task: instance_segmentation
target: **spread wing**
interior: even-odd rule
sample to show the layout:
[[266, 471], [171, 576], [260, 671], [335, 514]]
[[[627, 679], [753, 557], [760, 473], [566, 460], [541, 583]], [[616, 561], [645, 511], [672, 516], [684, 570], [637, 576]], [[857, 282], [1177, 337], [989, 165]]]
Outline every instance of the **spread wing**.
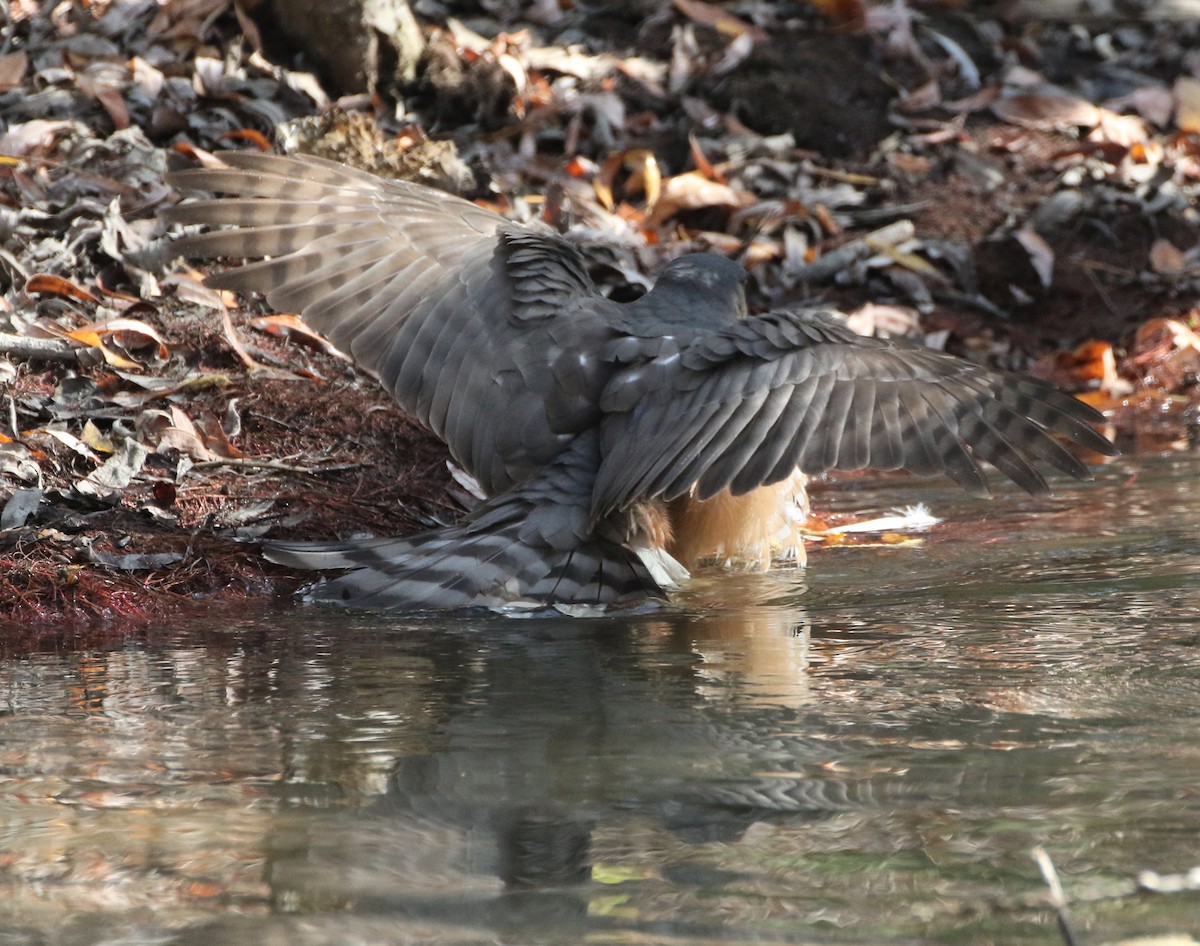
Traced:
[[670, 335], [655, 339], [626, 338], [612, 344], [609, 356], [623, 364], [603, 393], [603, 458], [592, 501], [597, 516], [650, 497], [674, 498], [694, 490], [702, 500], [729, 486], [735, 495], [781, 480], [798, 468], [806, 473], [867, 468], [946, 474], [973, 493], [987, 495], [988, 486], [977, 461], [986, 460], [1032, 494], [1048, 489], [1035, 463], [1041, 461], [1078, 478], [1088, 478], [1088, 469], [1054, 435], [1101, 454], [1113, 454], [1112, 444], [1088, 425], [1103, 421], [1091, 407], [1045, 383], [1025, 376], [1002, 375], [915, 344], [864, 338], [817, 312], [774, 312], [741, 321], [699, 339], [678, 343]]
[[557, 455], [578, 431], [596, 423], [597, 395], [608, 367], [587, 355], [609, 339], [609, 303], [597, 294], [573, 245], [550, 231], [512, 226], [501, 217], [454, 196], [409, 183], [385, 180], [323, 160], [234, 152], [221, 155], [230, 168], [186, 170], [169, 177], [176, 186], [231, 196], [182, 204], [166, 212], [169, 221], [229, 227], [176, 240], [178, 256], [260, 260], [211, 276], [214, 287], [262, 292], [275, 310], [296, 313], [388, 386], [399, 404], [443, 438], [458, 461], [493, 494], [519, 481]]

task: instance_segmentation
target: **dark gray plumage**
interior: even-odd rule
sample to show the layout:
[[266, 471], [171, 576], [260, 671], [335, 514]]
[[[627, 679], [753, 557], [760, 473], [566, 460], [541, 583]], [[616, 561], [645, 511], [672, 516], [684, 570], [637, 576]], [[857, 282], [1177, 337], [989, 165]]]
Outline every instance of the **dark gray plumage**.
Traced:
[[170, 176], [176, 186], [233, 195], [181, 204], [166, 212], [170, 221], [231, 227], [178, 239], [176, 251], [188, 257], [260, 259], [210, 277], [213, 287], [263, 292], [274, 309], [296, 312], [379, 379], [401, 405], [446, 442], [453, 456], [493, 497], [466, 524], [434, 534], [364, 543], [274, 544], [267, 557], [305, 567], [350, 569], [317, 596], [375, 606], [435, 608], [522, 603], [615, 603], [659, 596], [678, 570], [661, 549], [669, 530], [661, 502], [693, 493], [704, 500], [726, 488], [738, 495], [803, 472], [871, 467], [946, 474], [974, 493], [988, 493], [977, 460], [989, 461], [1027, 491], [1046, 491], [1036, 460], [1083, 479], [1088, 470], [1052, 433], [1098, 453], [1113, 453], [1111, 444], [1088, 425], [1102, 420], [1090, 407], [1035, 379], [994, 373], [919, 345], [860, 337], [819, 312], [774, 312], [747, 317], [741, 266], [719, 257], [693, 254], [669, 263], [645, 297], [621, 306], [597, 292], [575, 247], [547, 228], [520, 227], [466, 201], [414, 184], [382, 180], [317, 159], [233, 153], [222, 156], [230, 168], [183, 171]]

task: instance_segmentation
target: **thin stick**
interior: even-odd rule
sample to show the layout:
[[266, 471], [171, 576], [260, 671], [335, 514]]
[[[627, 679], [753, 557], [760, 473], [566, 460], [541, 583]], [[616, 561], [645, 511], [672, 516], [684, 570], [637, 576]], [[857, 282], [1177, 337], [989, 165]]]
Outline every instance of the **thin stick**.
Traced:
[[78, 350], [69, 343], [54, 339], [35, 338], [4, 333], [0, 333], [0, 354], [10, 354], [22, 359], [78, 362]]
[[1049, 902], [1056, 912], [1058, 926], [1066, 946], [1080, 946], [1072, 925], [1067, 907], [1065, 895], [1057, 870], [1045, 849], [1039, 845], [1031, 851], [1031, 855], [1037, 864], [1049, 889]]

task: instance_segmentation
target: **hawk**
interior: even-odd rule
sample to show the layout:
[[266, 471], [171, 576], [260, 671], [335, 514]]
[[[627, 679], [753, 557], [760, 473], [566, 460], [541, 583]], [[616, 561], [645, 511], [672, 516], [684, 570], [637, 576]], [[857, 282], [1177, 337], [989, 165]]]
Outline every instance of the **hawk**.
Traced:
[[1031, 494], [1047, 491], [1037, 461], [1084, 480], [1089, 470], [1060, 439], [1105, 455], [1116, 451], [1092, 426], [1103, 419], [1093, 408], [1037, 379], [994, 372], [913, 343], [861, 337], [821, 311], [747, 312], [744, 268], [715, 254], [686, 255], [667, 264], [648, 293], [629, 303], [612, 302], [596, 289], [574, 244], [547, 227], [519, 225], [463, 199], [413, 183], [385, 180], [320, 159], [234, 152], [221, 156], [227, 167], [176, 171], [169, 181], [181, 189], [226, 195], [182, 203], [166, 211], [168, 221], [214, 228], [177, 239], [173, 252], [191, 258], [252, 260], [207, 278], [212, 287], [262, 293], [274, 309], [298, 314], [382, 383], [400, 406], [432, 430], [489, 497], [461, 524], [407, 537], [320, 543], [274, 542], [264, 553], [274, 562], [343, 573], [317, 587], [314, 598], [358, 606], [416, 609], [630, 604], [664, 596], [688, 574], [684, 565], [713, 551], [763, 560], [807, 474], [867, 468], [947, 475], [974, 494], [989, 493], [978, 461], [987, 461]]

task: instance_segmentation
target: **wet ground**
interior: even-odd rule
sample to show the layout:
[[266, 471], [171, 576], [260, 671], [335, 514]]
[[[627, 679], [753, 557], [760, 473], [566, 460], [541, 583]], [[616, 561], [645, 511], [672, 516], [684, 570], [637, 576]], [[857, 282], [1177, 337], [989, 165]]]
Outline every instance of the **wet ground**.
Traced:
[[1062, 943], [1031, 849], [1043, 845], [1061, 873], [1076, 930], [1089, 945], [1156, 933], [1198, 934], [1200, 892], [1150, 893], [1136, 888], [1140, 871], [1179, 875], [1200, 864], [1200, 648], [1200, 456], [1175, 455], [1116, 461], [1089, 483], [1038, 501], [1005, 490], [987, 507], [938, 484], [880, 480], [821, 494], [819, 504], [862, 511], [924, 501], [946, 519], [919, 548], [843, 548], [815, 555], [805, 578], [725, 575], [702, 582], [676, 612], [618, 620], [411, 619], [303, 609], [196, 614], [90, 650], [62, 638], [4, 642], [0, 664], [0, 943], [29, 944], [671, 943], [926, 942]]

